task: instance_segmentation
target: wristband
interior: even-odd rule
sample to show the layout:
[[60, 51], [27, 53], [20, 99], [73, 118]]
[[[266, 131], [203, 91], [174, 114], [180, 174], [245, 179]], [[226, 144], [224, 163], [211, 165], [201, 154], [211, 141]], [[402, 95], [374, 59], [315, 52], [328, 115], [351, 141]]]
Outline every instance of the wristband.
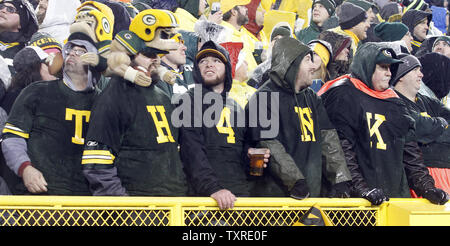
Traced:
[[30, 161], [26, 161], [24, 162], [23, 162], [19, 168], [18, 172], [18, 176], [21, 177], [22, 177], [24, 169], [32, 164], [31, 163]]
[[126, 70], [124, 75], [124, 79], [125, 79], [131, 82], [135, 82], [134, 81], [137, 75], [138, 71], [133, 68], [130, 65]]

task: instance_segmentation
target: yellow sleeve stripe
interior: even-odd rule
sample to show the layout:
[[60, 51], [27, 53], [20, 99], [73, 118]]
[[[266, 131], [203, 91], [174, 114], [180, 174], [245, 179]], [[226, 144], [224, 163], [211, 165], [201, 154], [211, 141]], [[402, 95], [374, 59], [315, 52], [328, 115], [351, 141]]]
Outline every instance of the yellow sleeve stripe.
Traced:
[[4, 126], [3, 133], [11, 133], [19, 136], [23, 138], [27, 139], [29, 138], [29, 134], [25, 132], [19, 128], [12, 125], [8, 123]]
[[82, 160], [82, 164], [113, 164], [115, 158], [116, 157], [109, 152], [111, 151], [105, 150], [85, 150], [83, 153]]
[[106, 150], [84, 150], [83, 152], [83, 156], [88, 155], [98, 155], [109, 156], [113, 158], [114, 158], [114, 154], [113, 156], [110, 151]]
[[108, 164], [113, 164], [113, 161], [112, 160], [98, 159], [84, 159], [84, 157], [81, 163], [84, 164], [105, 164], [110, 165]]

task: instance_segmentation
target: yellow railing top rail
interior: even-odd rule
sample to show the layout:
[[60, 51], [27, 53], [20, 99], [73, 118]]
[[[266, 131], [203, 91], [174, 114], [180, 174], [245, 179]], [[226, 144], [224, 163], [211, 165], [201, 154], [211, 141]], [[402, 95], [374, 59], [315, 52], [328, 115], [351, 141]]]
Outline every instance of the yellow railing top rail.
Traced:
[[[13, 196], [0, 196], [0, 206], [52, 206], [56, 205], [63, 206], [97, 206], [106, 207], [104, 206], [119, 207], [127, 206], [136, 207], [145, 207], [150, 205], [155, 206], [173, 206], [179, 204], [186, 206], [197, 206], [214, 207], [218, 205], [212, 198], [206, 197], [126, 197], [104, 196], [100, 197], [90, 196], [28, 196], [17, 195]], [[371, 207], [370, 201], [360, 198], [348, 198], [344, 199], [330, 198], [309, 198], [302, 200], [297, 200], [290, 198], [277, 198], [250, 197], [246, 198], [238, 198], [234, 205], [237, 207], [281, 206], [296, 207], [310, 207], [316, 204], [325, 207]], [[430, 203], [424, 199], [391, 198], [391, 201], [397, 202], [414, 203]]]

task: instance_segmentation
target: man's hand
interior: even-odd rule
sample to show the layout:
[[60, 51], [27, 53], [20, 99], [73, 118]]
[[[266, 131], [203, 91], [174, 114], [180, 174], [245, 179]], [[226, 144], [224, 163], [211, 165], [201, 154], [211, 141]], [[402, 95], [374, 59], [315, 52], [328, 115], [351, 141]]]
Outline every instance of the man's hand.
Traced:
[[426, 190], [425, 193], [424, 192], [423, 197], [430, 201], [431, 203], [439, 205], [444, 205], [449, 200], [449, 196], [444, 190], [437, 188], [433, 188]]
[[212, 194], [211, 193], [211, 197], [215, 199], [217, 201], [219, 208], [223, 210], [227, 209], [231, 209], [234, 207], [234, 203], [236, 200], [236, 199], [235, 195], [228, 190], [226, 189], [222, 189], [218, 191]]
[[389, 201], [389, 199], [384, 193], [382, 190], [383, 189], [376, 188], [372, 188], [374, 189], [364, 191], [362, 194], [362, 198], [364, 198], [371, 202], [373, 206], [374, 205], [379, 205], [383, 203], [385, 201]]
[[212, 14], [211, 13], [208, 17], [208, 21], [215, 23], [219, 25], [221, 24], [219, 23], [221, 23], [223, 19], [223, 15], [222, 11], [217, 11], [216, 13]]
[[240, 82], [242, 82], [247, 81], [249, 77], [248, 76], [247, 69], [248, 71], [248, 63], [245, 61], [244, 60], [240, 66], [236, 68], [235, 73], [234, 79]]
[[251, 158], [251, 154], [254, 154], [255, 152], [255, 150], [262, 150], [266, 151], [264, 153], [264, 168], [268, 167], [267, 166], [266, 162], [267, 163], [268, 163], [271, 155], [270, 154], [270, 149], [266, 148], [259, 149], [255, 148], [249, 148], [247, 154], [248, 158]]
[[23, 170], [22, 178], [25, 185], [29, 192], [34, 193], [38, 193], [47, 192], [47, 183], [44, 178], [41, 172], [32, 166], [30, 165]]

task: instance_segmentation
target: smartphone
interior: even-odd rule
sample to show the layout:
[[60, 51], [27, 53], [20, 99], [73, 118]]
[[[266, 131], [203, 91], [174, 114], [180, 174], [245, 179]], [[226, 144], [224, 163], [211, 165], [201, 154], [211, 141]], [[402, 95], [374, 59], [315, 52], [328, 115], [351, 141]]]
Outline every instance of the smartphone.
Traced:
[[220, 11], [221, 6], [220, 2], [214, 2], [213, 4], [212, 2], [211, 13], [211, 14], [215, 14], [216, 12]]

